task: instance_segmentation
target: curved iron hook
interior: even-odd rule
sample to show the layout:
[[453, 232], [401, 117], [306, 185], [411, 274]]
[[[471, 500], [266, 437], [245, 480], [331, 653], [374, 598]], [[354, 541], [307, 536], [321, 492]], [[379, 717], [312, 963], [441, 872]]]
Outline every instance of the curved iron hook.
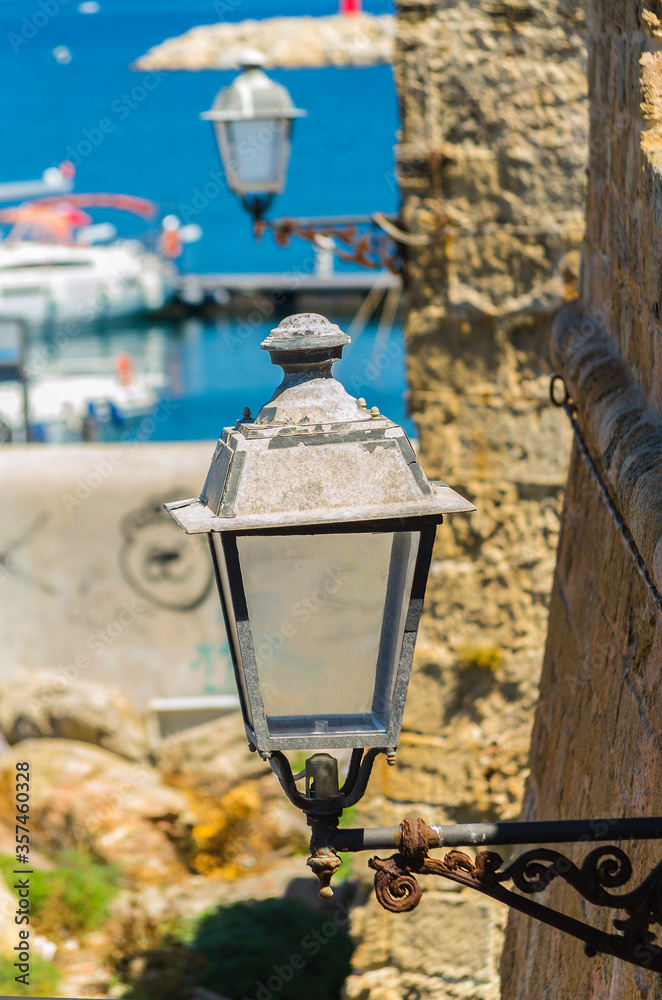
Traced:
[[[387, 748], [372, 748], [365, 752], [357, 770], [356, 778], [346, 794], [341, 794], [341, 804], [343, 810], [357, 803], [362, 797], [365, 792], [372, 770], [374, 762], [377, 756], [381, 754], [386, 754], [389, 752]], [[343, 787], [344, 791], [347, 781]]]
[[282, 751], [273, 751], [268, 760], [269, 764], [276, 775], [281, 786], [287, 797], [291, 803], [304, 812], [308, 811], [310, 805], [313, 800], [304, 795], [297, 789], [289, 761]]
[[353, 750], [346, 780], [342, 787], [338, 798], [330, 799], [315, 799], [301, 793], [297, 788], [289, 761], [282, 751], [273, 751], [268, 761], [289, 801], [299, 809], [306, 813], [320, 813], [327, 814], [332, 812], [338, 815], [345, 809], [357, 803], [365, 792], [376, 757], [380, 754], [388, 752], [386, 748], [373, 748], [367, 751], [359, 749]]

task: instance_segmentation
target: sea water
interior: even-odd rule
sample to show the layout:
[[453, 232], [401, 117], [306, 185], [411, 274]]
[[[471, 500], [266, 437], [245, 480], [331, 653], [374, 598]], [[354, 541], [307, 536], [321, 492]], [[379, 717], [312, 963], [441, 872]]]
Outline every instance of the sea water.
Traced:
[[[260, 344], [276, 321], [253, 324], [231, 317], [214, 320], [192, 318], [176, 323], [134, 323], [81, 330], [72, 338], [57, 337], [57, 331], [31, 339], [28, 368], [39, 369], [39, 377], [74, 376], [82, 381], [95, 377], [115, 378], [119, 359], [129, 359], [128, 377], [138, 384], [148, 382], [156, 387], [156, 404], [149, 410], [129, 419], [119, 406], [110, 418], [101, 398], [91, 400], [102, 419], [94, 430], [92, 439], [138, 441], [197, 440], [218, 438], [224, 426], [233, 425], [247, 406], [254, 417], [282, 379], [282, 370], [271, 363], [268, 353], [260, 350]], [[383, 414], [404, 426], [411, 435], [415, 430], [407, 412], [402, 331], [399, 323], [390, 328], [373, 319], [362, 328], [351, 329], [346, 317], [331, 317], [351, 333], [352, 341], [344, 350], [342, 360], [334, 365], [334, 373], [353, 396], [365, 398], [368, 407], [377, 406]], [[80, 435], [76, 429], [62, 437], [62, 426], [47, 426], [37, 429], [44, 440], [74, 440]]]

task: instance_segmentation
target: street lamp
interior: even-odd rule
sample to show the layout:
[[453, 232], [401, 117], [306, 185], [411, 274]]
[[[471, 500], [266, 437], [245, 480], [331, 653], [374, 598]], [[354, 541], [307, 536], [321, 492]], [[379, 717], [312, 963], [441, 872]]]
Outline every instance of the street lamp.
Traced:
[[[444, 483], [428, 481], [402, 428], [351, 396], [330, 372], [350, 338], [321, 315], [303, 314], [285, 318], [261, 345], [284, 371], [284, 379], [254, 419], [247, 407], [235, 425], [222, 431], [201, 496], [165, 505], [186, 533], [207, 533], [231, 650], [249, 747], [268, 760], [289, 800], [305, 813], [312, 829], [309, 865], [319, 878], [321, 896], [331, 896], [330, 880], [341, 863], [337, 852], [397, 848], [389, 859], [371, 858], [377, 899], [391, 913], [412, 910], [422, 898], [416, 874], [436, 875], [482, 893], [583, 940], [589, 956], [601, 952], [662, 973], [662, 948], [654, 943], [650, 926], [662, 922], [662, 862], [638, 886], [622, 895], [608, 891], [630, 881], [633, 866], [622, 848], [611, 845], [594, 847], [579, 867], [556, 850], [541, 846], [521, 854], [506, 868], [497, 852], [481, 850], [474, 859], [453, 849], [442, 859], [428, 857], [431, 848], [468, 845], [537, 844], [662, 839], [662, 817], [428, 825], [422, 819], [404, 820], [397, 828], [338, 829], [340, 815], [364, 795], [375, 758], [381, 753], [394, 762], [436, 528], [445, 514], [472, 511], [475, 507]], [[593, 905], [625, 910], [627, 917], [613, 921], [619, 933], [607, 933], [529, 898], [557, 879], [562, 879]], [[346, 747], [352, 751], [346, 779], [340, 788], [337, 761], [327, 750]], [[301, 773], [294, 775], [284, 751], [313, 750]], [[511, 880], [519, 892], [504, 887]]]
[[[249, 743], [275, 768], [290, 798], [308, 813], [338, 816], [349, 803], [348, 793], [362, 794], [375, 756], [385, 752], [392, 760], [396, 751], [436, 527], [446, 514], [476, 509], [444, 483], [429, 483], [402, 428], [348, 393], [330, 372], [350, 338], [322, 316], [305, 313], [284, 319], [261, 345], [284, 371], [284, 380], [253, 420], [248, 409], [235, 426], [223, 430], [200, 498], [166, 505], [184, 531], [208, 533]], [[307, 763], [308, 799], [298, 792], [283, 750], [349, 748], [354, 751], [343, 799], [338, 789], [337, 762], [326, 754], [314, 754]]]
[[258, 51], [247, 51], [242, 58], [241, 72], [230, 85], [219, 91], [210, 110], [201, 114], [201, 118], [212, 122], [221, 160], [230, 190], [240, 197], [244, 205], [256, 221], [262, 217], [273, 197], [284, 190], [290, 153], [292, 126], [295, 118], [306, 116], [307, 112], [296, 108], [287, 89], [269, 78], [263, 70], [264, 58]]
[[[402, 247], [421, 246], [430, 242], [430, 237], [405, 233], [397, 217], [378, 212], [365, 215], [266, 220], [264, 216], [275, 195], [282, 193], [286, 183], [294, 119], [307, 116], [307, 111], [296, 108], [287, 89], [269, 78], [262, 68], [265, 60], [261, 52], [249, 50], [243, 53], [240, 65], [241, 71], [231, 84], [219, 91], [210, 110], [201, 114], [201, 118], [212, 122], [221, 161], [229, 189], [238, 196], [253, 219], [255, 237], [259, 240], [267, 229], [271, 230], [278, 246], [288, 246], [292, 235], [306, 240], [317, 246], [334, 246], [333, 254], [342, 260], [369, 268], [386, 268], [397, 274], [402, 270]], [[440, 226], [448, 221], [443, 217]]]

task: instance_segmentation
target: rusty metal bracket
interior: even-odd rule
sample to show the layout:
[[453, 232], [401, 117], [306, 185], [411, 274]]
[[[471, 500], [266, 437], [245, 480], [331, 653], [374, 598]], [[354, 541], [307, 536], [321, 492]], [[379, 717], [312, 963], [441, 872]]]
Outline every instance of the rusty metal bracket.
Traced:
[[[621, 894], [608, 891], [625, 885], [632, 877], [632, 865], [626, 852], [607, 841], [662, 840], [662, 817], [635, 817], [479, 824], [428, 825], [421, 819], [404, 820], [399, 827], [363, 829], [338, 829], [341, 812], [363, 795], [377, 754], [385, 753], [392, 764], [394, 749], [353, 750], [345, 784], [339, 788], [336, 759], [325, 753], [313, 754], [301, 775], [293, 775], [285, 754], [272, 752], [269, 760], [291, 802], [306, 813], [311, 832], [309, 865], [319, 880], [321, 898], [332, 896], [331, 880], [341, 863], [338, 853], [395, 847], [399, 851], [388, 858], [371, 857], [368, 863], [375, 873], [375, 894], [381, 906], [393, 913], [410, 912], [423, 898], [417, 875], [436, 875], [477, 891], [583, 941], [587, 956], [607, 954], [652, 971], [662, 973], [662, 948], [650, 927], [662, 924], [662, 862], [655, 866], [641, 884]], [[545, 890], [557, 878], [562, 880], [593, 906], [623, 911], [624, 916], [612, 918], [616, 933], [602, 931], [529, 897]], [[493, 850], [480, 850], [474, 860], [459, 850], [450, 850], [442, 859], [429, 857], [430, 848], [469, 845], [586, 843], [591, 841], [603, 844], [590, 851], [579, 866], [554, 848], [541, 846], [528, 850], [503, 869], [503, 858]], [[295, 781], [306, 777], [306, 794], [297, 790]], [[503, 885], [511, 881], [516, 892]]]
[[[387, 859], [371, 858], [368, 865], [375, 871], [375, 893], [382, 907], [394, 913], [409, 912], [419, 904], [422, 894], [415, 875], [436, 875], [480, 892], [583, 941], [587, 955], [607, 954], [656, 972], [662, 972], [662, 950], [650, 928], [655, 924], [662, 924], [662, 862], [655, 867], [639, 886], [626, 893], [615, 894], [606, 890], [624, 886], [632, 877], [631, 862], [623, 849], [613, 846], [601, 846], [591, 851], [579, 867], [558, 851], [542, 847], [525, 852], [502, 871], [502, 858], [494, 851], [480, 851], [474, 860], [462, 852], [452, 850], [441, 859], [429, 858], [427, 851], [433, 829], [420, 820], [404, 821], [401, 827], [400, 852]], [[613, 919], [618, 934], [604, 932], [527, 897], [542, 891], [559, 877], [591, 904], [625, 911], [627, 917]], [[513, 892], [502, 884], [510, 880], [519, 892]]]
[[341, 260], [371, 269], [387, 269], [396, 274], [402, 273], [403, 264], [399, 241], [394, 238], [390, 218], [388, 233], [380, 223], [380, 219], [369, 216], [358, 216], [300, 219], [287, 217], [271, 220], [257, 218], [254, 223], [254, 236], [259, 240], [266, 231], [270, 231], [277, 246], [286, 248], [290, 243], [293, 236], [302, 239], [319, 246], [319, 237], [334, 240], [333, 254]]

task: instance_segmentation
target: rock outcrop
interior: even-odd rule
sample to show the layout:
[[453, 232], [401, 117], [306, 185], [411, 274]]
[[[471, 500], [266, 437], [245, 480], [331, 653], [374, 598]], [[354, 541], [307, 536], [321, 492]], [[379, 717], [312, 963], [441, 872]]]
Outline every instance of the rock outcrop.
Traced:
[[222, 796], [239, 783], [271, 774], [270, 766], [260, 758], [258, 754], [249, 752], [243, 723], [240, 714], [236, 712], [170, 736], [161, 742], [154, 750], [155, 764], [166, 781], [177, 786], [191, 788], [200, 794], [217, 798]]
[[392, 61], [395, 28], [393, 16], [386, 14], [375, 15], [363, 13], [355, 16], [297, 17], [278, 17], [237, 22], [223, 22], [195, 27], [181, 36], [165, 40], [136, 61], [133, 68], [139, 70], [174, 70], [231, 69], [238, 68], [247, 49], [258, 50], [264, 57], [266, 67], [295, 68], [333, 66], [363, 66]]
[[176, 848], [177, 839], [187, 836], [186, 819], [189, 807], [185, 793], [164, 785], [155, 769], [145, 765], [132, 763], [106, 750], [80, 742], [58, 739], [23, 741], [0, 756], [0, 820], [9, 823], [14, 815], [16, 761], [28, 761], [30, 765], [30, 829], [34, 846], [43, 850], [68, 848], [92, 850], [96, 856], [121, 868], [137, 884], [170, 880], [185, 875], [186, 867], [179, 859]]
[[118, 688], [78, 678], [71, 681], [62, 673], [50, 670], [33, 670], [22, 668], [0, 682], [0, 731], [10, 745], [26, 739], [49, 737], [81, 741], [99, 746], [132, 760], [143, 760], [148, 752], [148, 739], [144, 722], [129, 700]]
[[193, 869], [203, 874], [236, 875], [264, 862], [274, 851], [306, 847], [309, 835], [304, 816], [286, 800], [278, 783], [268, 764], [255, 753], [249, 752], [242, 719], [238, 712], [190, 729], [169, 737], [156, 748], [154, 754], [157, 769], [166, 783], [186, 791], [191, 800], [196, 819], [191, 831], [188, 858]]

